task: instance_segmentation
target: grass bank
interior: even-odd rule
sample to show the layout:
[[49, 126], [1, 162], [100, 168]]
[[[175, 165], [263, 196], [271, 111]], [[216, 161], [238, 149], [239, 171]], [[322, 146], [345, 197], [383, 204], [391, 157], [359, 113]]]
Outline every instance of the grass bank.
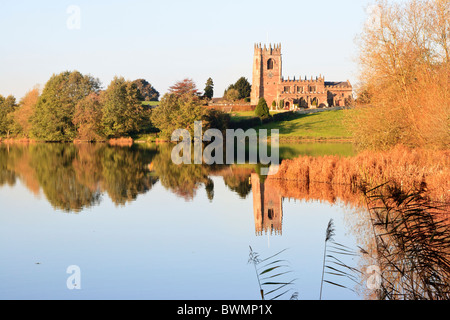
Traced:
[[[333, 110], [331, 111], [326, 111], [309, 114], [299, 114], [295, 113], [287, 119], [280, 121], [271, 122], [254, 127], [256, 130], [261, 129], [267, 129], [269, 134], [271, 129], [279, 129], [280, 140], [285, 141], [323, 140], [334, 140], [351, 141], [352, 137], [344, 122], [346, 112], [352, 112], [347, 110]], [[234, 112], [232, 116], [231, 120], [235, 122], [254, 117], [254, 112]]]

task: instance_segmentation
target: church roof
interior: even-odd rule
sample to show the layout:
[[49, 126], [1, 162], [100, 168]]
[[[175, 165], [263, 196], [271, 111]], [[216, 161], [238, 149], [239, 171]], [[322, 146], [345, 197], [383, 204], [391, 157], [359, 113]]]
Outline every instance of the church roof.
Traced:
[[340, 87], [351, 88], [351, 86], [349, 82], [347, 81], [343, 81], [341, 82], [325, 82], [325, 86], [335, 86]]

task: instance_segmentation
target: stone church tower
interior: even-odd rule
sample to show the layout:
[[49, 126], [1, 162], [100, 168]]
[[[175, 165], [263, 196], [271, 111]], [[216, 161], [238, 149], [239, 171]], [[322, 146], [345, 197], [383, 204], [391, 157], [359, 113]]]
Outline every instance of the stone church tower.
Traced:
[[352, 87], [349, 81], [330, 82], [326, 82], [322, 75], [303, 79], [294, 77], [285, 79], [282, 74], [282, 67], [281, 44], [271, 45], [262, 47], [261, 44], [255, 44], [254, 49], [251, 100], [251, 105], [257, 105], [261, 97], [265, 98], [267, 104], [270, 110], [274, 101], [278, 110], [294, 110], [298, 108], [319, 108], [337, 106], [344, 106], [348, 100], [350, 102], [353, 96]]
[[256, 105], [261, 97], [265, 98], [269, 108], [273, 101], [277, 101], [277, 89], [282, 77], [282, 67], [281, 48], [281, 44], [276, 45], [272, 48], [271, 43], [267, 49], [266, 46], [262, 47], [261, 44], [256, 44], [254, 48], [253, 67], [252, 89], [251, 96], [251, 104]]

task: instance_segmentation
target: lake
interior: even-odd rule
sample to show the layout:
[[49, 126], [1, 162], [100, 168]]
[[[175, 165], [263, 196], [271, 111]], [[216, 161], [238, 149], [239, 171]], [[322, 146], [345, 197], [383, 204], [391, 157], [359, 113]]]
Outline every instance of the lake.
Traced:
[[[373, 274], [372, 261], [357, 253], [360, 247], [367, 248], [374, 242], [366, 208], [356, 201], [361, 195], [345, 186], [310, 185], [306, 192], [294, 184], [283, 185], [260, 176], [256, 165], [174, 165], [170, 157], [172, 145], [134, 145], [130, 147], [111, 147], [104, 144], [33, 144], [29, 145], [0, 145], [0, 283], [0, 299], [84, 299], [261, 300], [259, 281], [271, 273], [263, 273], [265, 263], [280, 270], [280, 275], [267, 279], [277, 279], [280, 285], [262, 285], [267, 298], [282, 294], [278, 299], [288, 299], [298, 295], [298, 300], [319, 300], [322, 286], [322, 299], [370, 299], [374, 297]], [[285, 160], [301, 155], [317, 155], [336, 154], [344, 157], [356, 154], [351, 144], [317, 144], [280, 145], [280, 155]], [[335, 257], [347, 268], [347, 276], [337, 275], [329, 267], [322, 283], [326, 229], [331, 220], [334, 228], [333, 245], [328, 244], [329, 266]], [[249, 259], [250, 250], [257, 253], [260, 260], [269, 259], [257, 265], [259, 272], [255, 272], [255, 266]], [[353, 254], [339, 255], [340, 249]], [[353, 274], [350, 267], [363, 271]]]

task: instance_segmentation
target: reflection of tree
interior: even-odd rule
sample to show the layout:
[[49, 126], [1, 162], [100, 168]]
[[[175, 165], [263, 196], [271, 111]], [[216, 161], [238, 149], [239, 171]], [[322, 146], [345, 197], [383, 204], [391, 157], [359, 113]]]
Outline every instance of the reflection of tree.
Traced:
[[75, 169], [73, 163], [77, 156], [77, 150], [73, 144], [39, 144], [34, 145], [29, 148], [31, 164], [35, 170], [38, 181], [47, 199], [54, 207], [68, 211], [80, 211], [82, 208], [91, 206], [99, 203], [101, 193], [97, 190], [91, 190], [86, 186], [80, 183]]
[[76, 144], [77, 156], [72, 162], [75, 172], [76, 170], [78, 181], [87, 187], [92, 191], [98, 190], [100, 188], [99, 183], [102, 179], [102, 174], [101, 151], [105, 146], [102, 144], [97, 144], [84, 143], [80, 144]]
[[11, 186], [15, 184], [16, 180], [16, 176], [14, 171], [10, 170], [8, 164], [8, 150], [5, 148], [0, 148], [0, 186], [7, 184]]
[[118, 205], [136, 199], [137, 195], [147, 192], [158, 179], [150, 175], [148, 165], [154, 155], [154, 151], [144, 148], [113, 148], [103, 144], [38, 144], [30, 146], [22, 145], [14, 145], [6, 147], [0, 147], [0, 185], [6, 183], [13, 184], [18, 176], [28, 188], [37, 195], [40, 187], [48, 201], [56, 208], [68, 211], [80, 212], [83, 208], [98, 204], [102, 193], [106, 191], [114, 203]]
[[221, 174], [223, 177], [225, 185], [231, 190], [235, 192], [243, 199], [245, 199], [251, 191], [252, 187], [250, 182], [250, 178], [251, 174], [254, 170], [250, 168], [242, 168], [234, 166], [228, 168], [221, 172]]
[[205, 188], [207, 195], [208, 198], [211, 202], [214, 198], [214, 183], [209, 177], [208, 180], [206, 184], [205, 183]]
[[204, 184], [206, 186], [208, 197], [210, 200], [213, 195], [213, 186], [212, 181], [208, 176], [211, 168], [208, 166], [189, 164], [175, 165], [171, 159], [171, 154], [173, 145], [161, 145], [159, 148], [159, 152], [153, 160], [152, 165], [154, 172], [160, 179], [161, 184], [167, 189], [184, 198], [189, 201], [194, 198], [196, 191], [200, 184]]
[[11, 185], [15, 184], [15, 179], [19, 178], [29, 190], [35, 194], [39, 194], [40, 186], [36, 176], [35, 171], [31, 166], [30, 154], [27, 145], [22, 145], [6, 146], [0, 145], [0, 174], [3, 178], [0, 178], [0, 186], [6, 182]]
[[148, 192], [158, 180], [158, 179], [151, 175], [148, 166], [152, 159], [154, 153], [146, 149], [113, 147], [105, 147], [101, 149], [102, 178], [101, 185], [103, 190], [107, 192], [112, 201], [116, 204], [124, 205], [127, 202], [135, 200], [138, 195]]

